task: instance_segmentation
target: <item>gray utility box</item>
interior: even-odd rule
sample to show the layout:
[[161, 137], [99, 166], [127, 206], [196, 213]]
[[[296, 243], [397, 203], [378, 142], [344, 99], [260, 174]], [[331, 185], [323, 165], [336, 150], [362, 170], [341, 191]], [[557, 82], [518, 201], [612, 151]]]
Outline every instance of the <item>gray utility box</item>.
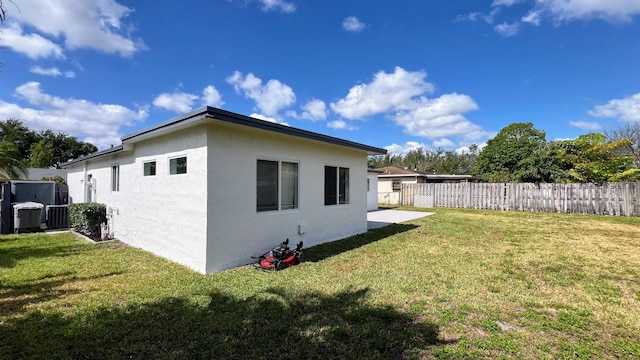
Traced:
[[26, 202], [22, 203], [13, 203], [13, 220], [14, 232], [18, 233], [22, 230], [37, 228], [39, 229], [42, 222], [42, 214], [44, 206], [43, 204], [32, 202]]

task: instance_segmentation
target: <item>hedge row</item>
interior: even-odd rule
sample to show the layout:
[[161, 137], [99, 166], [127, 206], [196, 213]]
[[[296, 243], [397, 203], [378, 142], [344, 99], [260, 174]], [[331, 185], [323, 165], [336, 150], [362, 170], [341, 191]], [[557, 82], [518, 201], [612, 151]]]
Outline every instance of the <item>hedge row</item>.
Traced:
[[106, 211], [106, 205], [98, 203], [74, 203], [69, 205], [69, 214], [71, 226], [74, 230], [91, 238], [100, 239], [101, 235], [101, 224], [107, 222]]

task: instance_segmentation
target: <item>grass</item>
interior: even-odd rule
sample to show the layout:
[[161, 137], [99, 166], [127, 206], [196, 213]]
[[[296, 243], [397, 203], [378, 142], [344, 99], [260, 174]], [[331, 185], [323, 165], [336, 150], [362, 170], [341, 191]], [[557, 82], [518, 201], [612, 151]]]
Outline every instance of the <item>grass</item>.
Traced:
[[436, 215], [376, 230], [344, 240], [305, 250], [310, 262], [276, 273], [259, 272], [248, 266], [216, 274], [201, 275], [146, 252], [114, 242], [94, 245], [75, 239], [72, 234], [0, 236], [0, 358], [86, 359], [207, 358], [263, 359], [359, 359], [460, 359], [505, 358], [556, 359], [593, 358], [615, 359], [640, 358], [640, 219], [551, 214], [436, 209]]

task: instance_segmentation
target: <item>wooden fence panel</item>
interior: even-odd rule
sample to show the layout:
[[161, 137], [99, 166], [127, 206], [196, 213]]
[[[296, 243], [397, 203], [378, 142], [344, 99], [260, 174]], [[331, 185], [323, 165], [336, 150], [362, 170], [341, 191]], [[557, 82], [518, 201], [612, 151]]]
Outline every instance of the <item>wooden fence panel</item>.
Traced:
[[507, 183], [447, 183], [403, 184], [401, 190], [401, 206], [413, 206], [415, 195], [431, 195], [435, 207], [485, 209], [512, 211], [552, 212], [622, 216], [640, 216], [640, 182], [633, 183], [585, 184], [543, 184]]

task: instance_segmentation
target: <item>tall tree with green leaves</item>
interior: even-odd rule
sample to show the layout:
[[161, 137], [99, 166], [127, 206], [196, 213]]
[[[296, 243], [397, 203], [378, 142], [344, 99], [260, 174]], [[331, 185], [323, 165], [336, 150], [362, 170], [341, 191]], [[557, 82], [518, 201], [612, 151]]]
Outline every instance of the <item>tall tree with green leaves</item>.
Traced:
[[31, 154], [29, 161], [29, 166], [33, 168], [48, 168], [52, 167], [56, 165], [56, 160], [54, 154], [54, 149], [53, 144], [44, 140], [39, 141], [39, 142], [32, 145], [30, 150]]
[[[28, 128], [19, 119], [8, 119], [4, 121], [0, 121], [0, 141], [12, 143], [17, 146], [19, 154], [18, 159], [22, 162], [24, 166], [33, 166], [31, 159], [34, 155], [31, 150], [36, 150], [34, 162], [40, 164], [44, 167], [56, 166], [69, 160], [95, 152], [98, 150], [94, 145], [77, 140], [77, 138], [62, 133], [49, 130], [41, 131], [35, 131]], [[35, 146], [43, 141], [50, 145], [53, 152], [53, 163], [48, 158], [49, 154], [48, 151], [49, 147], [43, 144]]]
[[528, 166], [524, 161], [532, 155], [546, 146], [546, 136], [545, 132], [534, 128], [532, 123], [513, 123], [505, 127], [493, 138], [489, 140], [478, 156], [475, 168], [475, 174], [491, 182], [519, 182], [523, 167]]
[[0, 142], [0, 171], [6, 174], [9, 178], [14, 179], [19, 179], [27, 176], [26, 169], [24, 163], [20, 161], [20, 155], [19, 150], [17, 146], [11, 143], [7, 142]]
[[620, 152], [632, 144], [631, 140], [627, 139], [608, 141], [606, 135], [599, 133], [589, 133], [578, 137], [574, 140], [570, 140], [559, 142], [559, 144], [564, 150], [563, 162], [568, 166], [565, 175], [567, 180], [571, 182], [594, 183], [598, 183], [624, 181], [634, 181], [640, 179], [640, 170], [633, 167], [634, 157]]

